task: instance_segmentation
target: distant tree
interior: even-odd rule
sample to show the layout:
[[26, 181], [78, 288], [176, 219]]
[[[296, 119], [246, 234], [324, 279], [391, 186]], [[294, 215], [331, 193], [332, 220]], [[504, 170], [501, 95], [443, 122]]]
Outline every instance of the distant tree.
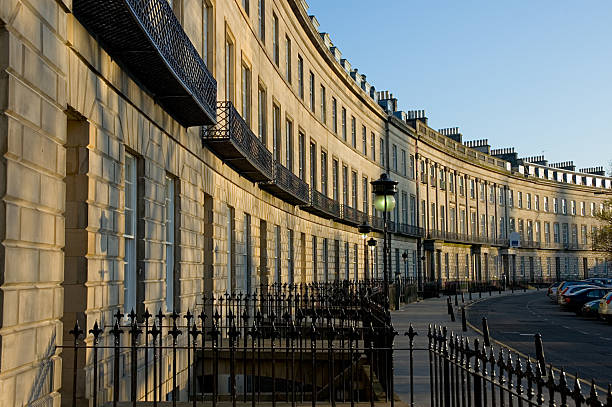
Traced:
[[594, 233], [593, 236], [593, 248], [599, 250], [606, 252], [611, 259], [612, 257], [612, 197], [604, 201], [603, 210], [598, 211], [595, 215], [600, 222], [600, 225]]

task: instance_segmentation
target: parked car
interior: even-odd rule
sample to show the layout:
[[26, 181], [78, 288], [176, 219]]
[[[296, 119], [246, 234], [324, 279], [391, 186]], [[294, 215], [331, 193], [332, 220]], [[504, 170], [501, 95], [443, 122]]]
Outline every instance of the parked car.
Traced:
[[600, 318], [609, 322], [612, 322], [612, 292], [608, 292], [600, 301], [598, 312]]
[[580, 315], [584, 316], [585, 317], [591, 317], [598, 318], [599, 307], [602, 300], [598, 299], [585, 303], [587, 304], [584, 304], [580, 311]]
[[584, 281], [601, 286], [612, 287], [612, 278], [600, 277], [591, 277], [593, 278], [588, 278], [584, 280]]
[[563, 295], [563, 302], [562, 307], [571, 311], [579, 313], [583, 305], [591, 301], [599, 299], [603, 297], [611, 291], [610, 289], [602, 288], [586, 288], [567, 295]]
[[564, 303], [564, 297], [568, 295], [570, 295], [579, 291], [583, 289], [590, 288], [602, 288], [596, 285], [584, 283], [585, 284], [580, 284], [569, 286], [564, 289], [562, 294], [558, 297], [558, 304], [563, 305]]
[[567, 288], [574, 285], [585, 284], [585, 282], [581, 281], [562, 281], [558, 287], [556, 292], [554, 298], [553, 297], [554, 302], [558, 302], [560, 297], [564, 292]]
[[555, 296], [556, 296], [556, 292], [561, 282], [556, 282], [554, 283], [553, 283], [548, 287], [547, 294], [551, 299]]

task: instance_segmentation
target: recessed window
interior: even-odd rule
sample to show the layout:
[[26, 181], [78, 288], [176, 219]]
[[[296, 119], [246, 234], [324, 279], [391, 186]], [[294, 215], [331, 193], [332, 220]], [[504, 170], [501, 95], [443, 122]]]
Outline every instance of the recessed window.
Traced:
[[243, 63], [241, 73], [242, 84], [241, 88], [242, 104], [242, 116], [245, 121], [250, 128], [251, 124], [251, 70], [247, 65]]
[[291, 55], [291, 41], [289, 37], [290, 36], [286, 36], [285, 40], [286, 48], [285, 46], [286, 58], [286, 64], [285, 71], [287, 81], [290, 83], [292, 82], [292, 67], [291, 60], [292, 62]]
[[280, 62], [279, 49], [279, 22], [278, 18], [274, 12], [273, 14], [273, 56], [274, 62], [277, 66], [278, 67]]
[[132, 155], [126, 152], [125, 156], [124, 173], [125, 178], [124, 201], [124, 215], [125, 225], [124, 238], [125, 246], [124, 269], [124, 313], [128, 313], [136, 309], [137, 264], [136, 246], [137, 222], [137, 177], [136, 158]]
[[301, 100], [305, 99], [304, 98], [304, 65], [302, 57], [298, 54], [298, 93]]
[[325, 125], [326, 123], [326, 90], [325, 86], [321, 85], [320, 87], [321, 111], [321, 120]]
[[175, 241], [176, 230], [175, 213], [175, 178], [166, 175], [165, 182], [165, 217], [164, 221], [165, 233], [165, 239], [164, 243], [165, 251], [165, 267], [166, 271], [165, 275], [166, 283], [166, 311], [171, 312], [175, 311], [175, 281], [176, 277], [175, 268], [175, 252], [176, 248]]
[[265, 144], [267, 143], [267, 96], [265, 88], [261, 84], [258, 89], [258, 136], [261, 141]]
[[261, 41], [265, 43], [265, 0], [258, 0], [258, 22], [259, 36], [261, 40]]
[[337, 115], [337, 101], [335, 97], [332, 97], [332, 126], [333, 132], [337, 134], [338, 130]]

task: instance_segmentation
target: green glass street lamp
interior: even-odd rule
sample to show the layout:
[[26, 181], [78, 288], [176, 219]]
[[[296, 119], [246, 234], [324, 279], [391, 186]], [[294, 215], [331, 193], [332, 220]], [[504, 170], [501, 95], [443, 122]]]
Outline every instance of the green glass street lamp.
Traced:
[[388, 217], [387, 213], [392, 211], [396, 205], [396, 201], [395, 196], [397, 192], [397, 186], [398, 182], [391, 179], [389, 177], [386, 173], [383, 173], [379, 179], [371, 182], [372, 188], [375, 195], [374, 204], [375, 208], [383, 213], [383, 220], [384, 224], [383, 231], [383, 275], [386, 303], [387, 309], [389, 305], [389, 274], [388, 265], [390, 262], [390, 249], [388, 227]]

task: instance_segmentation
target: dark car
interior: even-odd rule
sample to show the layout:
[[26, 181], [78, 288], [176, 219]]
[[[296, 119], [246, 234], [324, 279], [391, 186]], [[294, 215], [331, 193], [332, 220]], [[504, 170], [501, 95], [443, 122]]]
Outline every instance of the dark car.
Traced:
[[582, 307], [580, 311], [580, 315], [587, 317], [598, 318], [598, 314], [601, 300], [597, 299], [592, 301], [588, 302]]
[[584, 304], [588, 302], [600, 299], [606, 295], [610, 290], [605, 288], [586, 288], [568, 295], [564, 295], [562, 305], [567, 309], [579, 313]]

